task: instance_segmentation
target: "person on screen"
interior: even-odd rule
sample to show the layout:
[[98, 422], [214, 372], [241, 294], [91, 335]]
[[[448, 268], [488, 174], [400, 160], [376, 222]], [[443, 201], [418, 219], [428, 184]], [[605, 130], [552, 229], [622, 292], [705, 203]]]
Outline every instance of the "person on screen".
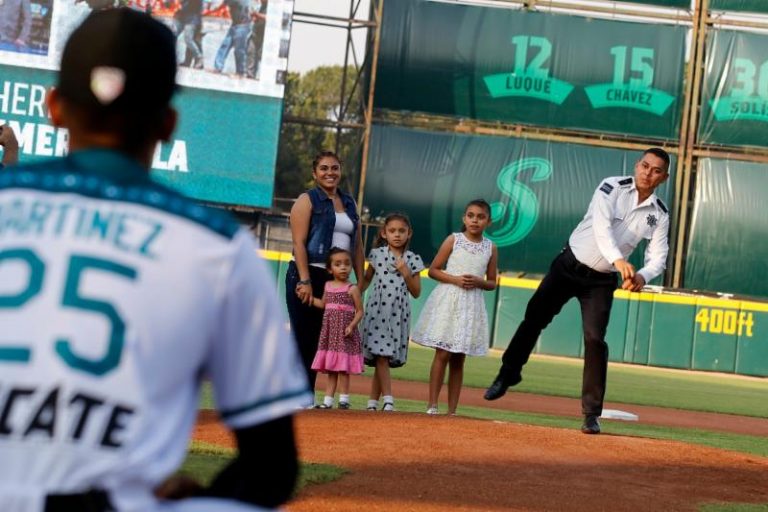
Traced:
[[32, 14], [29, 0], [0, 0], [0, 49], [2, 49], [2, 44], [14, 46], [18, 49], [22, 49], [29, 46], [32, 24]]
[[246, 77], [247, 45], [251, 31], [250, 0], [224, 0], [224, 3], [228, 8], [231, 24], [217, 52], [214, 64], [214, 71], [217, 73], [222, 73], [224, 69], [226, 61], [230, 51], [234, 48], [235, 68], [235, 75], [242, 77]]

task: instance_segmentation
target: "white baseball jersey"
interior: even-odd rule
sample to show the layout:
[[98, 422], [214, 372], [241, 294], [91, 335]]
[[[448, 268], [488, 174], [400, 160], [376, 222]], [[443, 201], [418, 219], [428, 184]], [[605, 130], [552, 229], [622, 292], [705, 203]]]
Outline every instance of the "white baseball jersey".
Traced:
[[569, 242], [572, 252], [579, 261], [600, 272], [611, 272], [616, 271], [612, 263], [618, 259], [626, 259], [643, 239], [648, 239], [644, 267], [636, 272], [641, 274], [647, 283], [659, 275], [665, 268], [668, 249], [669, 216], [667, 207], [653, 194], [638, 205], [638, 194], [632, 177], [612, 177], [605, 179], [595, 191], [586, 215], [572, 233]]
[[247, 427], [285, 416], [310, 400], [305, 374], [275, 294], [275, 280], [258, 256], [253, 238], [225, 213], [201, 206], [150, 181], [143, 169], [121, 155], [103, 149], [75, 152], [64, 159], [0, 172], [0, 509], [4, 512], [39, 512], [48, 493], [67, 494], [103, 488], [119, 511], [149, 511], [158, 508], [151, 491], [182, 463], [196, 415], [201, 380], [209, 377], [220, 416], [230, 428]]

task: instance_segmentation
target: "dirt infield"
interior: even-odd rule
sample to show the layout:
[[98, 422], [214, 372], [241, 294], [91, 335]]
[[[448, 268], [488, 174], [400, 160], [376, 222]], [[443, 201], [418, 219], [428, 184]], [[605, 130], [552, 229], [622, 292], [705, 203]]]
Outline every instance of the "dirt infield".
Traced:
[[[733, 415], [680, 410], [665, 408], [606, 402], [604, 408], [628, 411], [638, 414], [640, 423], [685, 428], [692, 428], [768, 437], [768, 419]], [[463, 388], [458, 413], [462, 406], [474, 406], [522, 412], [530, 412], [560, 416], [581, 417], [581, 407], [579, 399], [539, 395], [510, 391], [504, 398], [491, 402], [484, 400], [482, 396], [485, 389]], [[420, 400], [426, 404], [427, 396], [427, 388], [425, 383], [408, 381], [393, 381], [393, 395], [397, 398]], [[365, 377], [351, 378], [351, 393], [366, 395], [370, 392], [370, 379]], [[318, 377], [318, 389], [323, 389], [323, 375]], [[445, 408], [445, 388], [441, 396], [441, 402]]]
[[[286, 509], [295, 512], [323, 511], [388, 512], [416, 510], [426, 512], [449, 511], [675, 511], [696, 510], [702, 502], [768, 502], [768, 459], [680, 443], [612, 435], [586, 436], [575, 430], [547, 428], [456, 417], [358, 411], [318, 410], [298, 413], [296, 423], [302, 461], [330, 463], [347, 469], [351, 472], [331, 484], [310, 486]], [[201, 417], [194, 438], [228, 446], [232, 439], [210, 413]]]
[[[597, 511], [696, 510], [700, 504], [710, 502], [768, 503], [768, 458], [681, 443], [607, 434], [587, 437], [578, 431], [453, 417], [359, 411], [316, 410], [298, 413], [296, 421], [301, 460], [333, 464], [348, 469], [349, 473], [333, 484], [310, 486], [286, 508], [291, 512], [328, 511], [371, 512], [420, 511]], [[762, 435], [768, 434], [768, 420], [625, 405], [640, 416], [640, 422]], [[579, 416], [578, 400], [513, 393], [497, 402], [482, 401], [481, 389], [464, 389], [461, 404]], [[194, 439], [230, 446], [231, 438], [210, 412], [200, 416]], [[393, 382], [395, 397], [421, 399], [427, 394], [423, 383]], [[367, 392], [368, 379], [353, 379], [353, 393]], [[605, 407], [622, 408], [617, 403]]]

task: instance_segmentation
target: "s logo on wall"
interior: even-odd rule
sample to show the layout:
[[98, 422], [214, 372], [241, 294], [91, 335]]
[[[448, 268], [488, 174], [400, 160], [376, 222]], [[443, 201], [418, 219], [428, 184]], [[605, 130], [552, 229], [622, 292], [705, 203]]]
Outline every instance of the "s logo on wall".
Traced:
[[535, 182], [548, 180], [552, 174], [552, 165], [548, 160], [541, 158], [524, 158], [502, 168], [497, 177], [497, 186], [505, 198], [501, 201], [491, 203], [492, 226], [485, 234], [500, 247], [510, 246], [524, 239], [533, 229], [538, 218], [539, 210], [539, 203], [536, 194], [525, 184], [517, 180], [518, 175], [523, 171], [532, 170], [531, 181]]

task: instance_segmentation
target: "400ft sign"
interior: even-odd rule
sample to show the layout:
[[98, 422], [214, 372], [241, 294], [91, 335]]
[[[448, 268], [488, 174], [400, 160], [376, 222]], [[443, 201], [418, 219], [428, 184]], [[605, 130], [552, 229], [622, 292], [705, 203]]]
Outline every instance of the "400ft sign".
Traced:
[[701, 332], [706, 332], [714, 334], [720, 334], [744, 336], [749, 337], [753, 337], [754, 318], [753, 313], [749, 312], [715, 308], [705, 308], [700, 309], [696, 315], [695, 320], [698, 325]]

